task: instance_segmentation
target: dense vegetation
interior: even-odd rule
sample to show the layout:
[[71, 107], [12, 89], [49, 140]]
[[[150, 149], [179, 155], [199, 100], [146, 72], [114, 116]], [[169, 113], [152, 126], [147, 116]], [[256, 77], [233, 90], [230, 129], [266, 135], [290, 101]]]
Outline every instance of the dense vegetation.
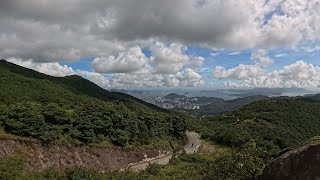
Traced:
[[[212, 115], [219, 113], [231, 111], [235, 110], [241, 107], [257, 101], [265, 100], [270, 99], [270, 98], [266, 96], [257, 95], [253, 96], [249, 96], [232, 100], [225, 100], [217, 98], [207, 98], [201, 99], [201, 97], [199, 98], [200, 102], [205, 100], [210, 100], [210, 103], [202, 105], [200, 105], [200, 109], [187, 111], [189, 112], [186, 112], [191, 115], [201, 116], [205, 116]], [[216, 99], [215, 101], [213, 100]]]
[[[236, 111], [215, 116], [204, 119], [197, 124], [203, 136], [222, 144], [235, 148], [240, 147], [250, 140], [254, 140], [266, 159], [270, 159], [277, 156], [280, 151], [303, 142], [310, 138], [320, 135], [320, 123], [319, 119], [320, 115], [320, 102], [308, 100], [279, 99], [277, 100], [268, 100], [256, 102], [243, 107]], [[203, 123], [200, 126], [199, 123]]]
[[180, 138], [186, 129], [185, 119], [169, 113], [165, 113], [154, 110], [152, 105], [145, 106], [131, 96], [118, 94], [112, 94], [100, 88], [94, 84], [77, 76], [73, 76], [64, 78], [56, 78], [49, 76], [5, 62], [0, 61], [0, 128], [2, 128], [7, 132], [15, 135], [36, 138], [44, 141], [51, 142], [82, 143], [111, 143], [119, 146], [149, 144], [165, 138]]

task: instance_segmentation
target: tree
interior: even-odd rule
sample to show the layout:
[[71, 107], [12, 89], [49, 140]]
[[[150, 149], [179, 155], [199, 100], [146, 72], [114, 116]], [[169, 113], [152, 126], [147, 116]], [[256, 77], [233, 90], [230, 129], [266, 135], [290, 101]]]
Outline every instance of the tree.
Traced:
[[10, 105], [8, 109], [4, 112], [5, 119], [4, 122], [5, 131], [18, 135], [36, 137], [41, 137], [47, 130], [47, 126], [45, 122], [44, 118], [40, 112], [39, 113], [38, 105], [36, 104], [29, 103], [25, 104], [17, 103], [19, 104]]

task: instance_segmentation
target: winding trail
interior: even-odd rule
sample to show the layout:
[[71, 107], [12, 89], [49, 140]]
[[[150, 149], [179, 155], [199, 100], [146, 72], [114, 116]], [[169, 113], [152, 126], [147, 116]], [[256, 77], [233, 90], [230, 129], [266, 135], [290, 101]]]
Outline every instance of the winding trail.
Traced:
[[[130, 170], [135, 171], [139, 171], [143, 170], [147, 168], [149, 164], [157, 164], [164, 165], [168, 164], [170, 160], [172, 157], [173, 153], [168, 153], [168, 154], [154, 158], [148, 161], [145, 161], [129, 165], [128, 168]], [[197, 133], [193, 132], [188, 132], [187, 130], [186, 134], [188, 141], [188, 143], [184, 146], [184, 150], [185, 150], [187, 154], [192, 154], [198, 152], [199, 148], [201, 144], [200, 136]]]

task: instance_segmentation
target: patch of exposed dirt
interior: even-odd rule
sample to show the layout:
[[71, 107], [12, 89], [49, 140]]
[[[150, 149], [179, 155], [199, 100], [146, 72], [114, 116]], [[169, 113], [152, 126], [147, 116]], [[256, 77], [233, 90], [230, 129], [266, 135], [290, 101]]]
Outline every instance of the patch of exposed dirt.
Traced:
[[219, 147], [221, 146], [216, 145], [203, 141], [201, 147], [199, 149], [199, 153], [204, 154], [208, 154], [223, 155], [226, 151], [226, 149]]
[[38, 170], [52, 168], [62, 171], [67, 168], [77, 166], [89, 168], [94, 168], [98, 170], [113, 170], [126, 168], [128, 164], [142, 161], [147, 158], [153, 158], [167, 153], [172, 151], [171, 147], [161, 148], [149, 150], [137, 151], [128, 151], [117, 148], [104, 148], [85, 146], [74, 146], [60, 145], [44, 144], [40, 142], [25, 141], [21, 140], [0, 139], [0, 157], [9, 156], [18, 154], [23, 156], [26, 160], [26, 168], [33, 170]]

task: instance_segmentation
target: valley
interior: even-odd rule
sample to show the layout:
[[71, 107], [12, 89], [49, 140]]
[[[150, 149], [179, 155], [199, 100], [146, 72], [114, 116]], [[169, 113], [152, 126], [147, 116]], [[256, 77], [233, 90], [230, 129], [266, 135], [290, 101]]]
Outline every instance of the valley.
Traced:
[[[188, 97], [176, 94], [170, 94], [165, 97], [164, 103], [172, 103], [177, 105], [177, 109], [164, 109], [126, 94], [106, 91], [93, 83], [78, 76], [70, 76], [59, 78], [49, 76], [0, 60], [0, 129], [1, 135], [0, 142], [1, 146], [0, 151], [0, 177], [31, 179], [44, 179], [49, 176], [53, 179], [63, 179], [93, 177], [93, 179], [125, 178], [138, 179], [259, 179], [265, 167], [282, 153], [298, 146], [320, 134], [320, 125], [318, 119], [320, 106], [319, 95], [312, 95], [292, 97], [271, 97], [259, 95], [240, 98], [233, 100], [228, 100], [212, 97]], [[187, 102], [200, 108], [183, 109], [180, 105]], [[21, 173], [16, 167], [23, 169]]]

